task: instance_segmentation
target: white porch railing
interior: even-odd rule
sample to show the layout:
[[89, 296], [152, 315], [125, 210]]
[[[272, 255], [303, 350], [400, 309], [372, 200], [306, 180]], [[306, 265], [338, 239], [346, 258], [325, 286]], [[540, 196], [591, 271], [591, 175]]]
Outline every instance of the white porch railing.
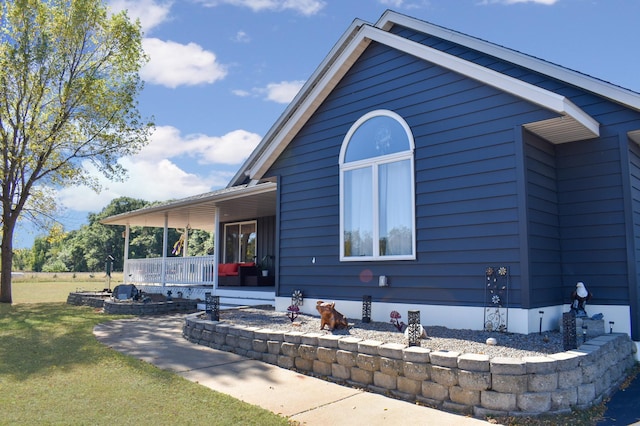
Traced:
[[[128, 259], [125, 266], [124, 277], [125, 282], [130, 283], [148, 283], [189, 284], [214, 285], [214, 275], [213, 273], [215, 256], [198, 256], [193, 257], [150, 258], [146, 259]], [[165, 275], [164, 280], [162, 276], [163, 262], [166, 262]]]

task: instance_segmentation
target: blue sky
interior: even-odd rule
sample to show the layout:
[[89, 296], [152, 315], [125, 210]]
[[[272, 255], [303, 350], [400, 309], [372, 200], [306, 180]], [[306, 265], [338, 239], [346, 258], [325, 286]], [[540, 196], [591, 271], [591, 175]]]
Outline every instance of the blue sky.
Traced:
[[[84, 225], [88, 213], [101, 211], [114, 197], [127, 196], [153, 201], [181, 198], [224, 187], [346, 29], [356, 17], [374, 24], [387, 8], [570, 68], [640, 93], [640, 57], [636, 32], [640, 1], [634, 0], [172, 0], [108, 0], [112, 10], [128, 10], [131, 17], [140, 19], [144, 32], [144, 48], [151, 59], [141, 73], [146, 86], [138, 101], [142, 115], [154, 117], [156, 128], [149, 145], [135, 156], [120, 159], [130, 174], [124, 183], [103, 182], [103, 190], [99, 195], [86, 188], [78, 187], [59, 190], [58, 199], [65, 211], [60, 218], [67, 232]], [[30, 247], [37, 232], [24, 226], [17, 229], [14, 247]]]

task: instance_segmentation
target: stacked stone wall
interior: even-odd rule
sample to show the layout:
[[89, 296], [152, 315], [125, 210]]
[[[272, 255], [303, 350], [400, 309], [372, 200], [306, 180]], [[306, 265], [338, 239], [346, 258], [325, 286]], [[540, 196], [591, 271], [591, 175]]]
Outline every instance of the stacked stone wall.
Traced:
[[598, 403], [612, 392], [626, 377], [628, 370], [634, 366], [633, 343], [627, 334], [606, 334], [593, 338], [575, 350], [544, 356], [517, 358], [490, 358], [486, 355], [439, 351], [432, 351], [427, 348], [315, 333], [284, 332], [212, 322], [191, 315], [186, 317], [182, 335], [194, 343], [234, 353], [319, 377], [441, 409], [483, 418], [489, 415], [532, 415], [565, 413], [574, 408], [582, 409]]
[[156, 315], [177, 312], [194, 312], [197, 308], [197, 301], [184, 299], [162, 302], [148, 302], [150, 303], [127, 301], [117, 301], [103, 295], [84, 293], [70, 293], [67, 300], [68, 304], [80, 306], [89, 306], [99, 308], [103, 308], [106, 314], [141, 315]]

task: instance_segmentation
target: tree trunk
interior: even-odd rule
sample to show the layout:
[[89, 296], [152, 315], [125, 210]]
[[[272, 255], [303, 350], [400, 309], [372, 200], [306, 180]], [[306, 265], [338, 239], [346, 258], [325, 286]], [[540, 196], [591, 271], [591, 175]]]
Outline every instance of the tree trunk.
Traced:
[[12, 285], [11, 278], [13, 254], [12, 248], [13, 242], [13, 234], [15, 225], [15, 221], [7, 220], [6, 214], [3, 225], [0, 260], [0, 303], [12, 303]]

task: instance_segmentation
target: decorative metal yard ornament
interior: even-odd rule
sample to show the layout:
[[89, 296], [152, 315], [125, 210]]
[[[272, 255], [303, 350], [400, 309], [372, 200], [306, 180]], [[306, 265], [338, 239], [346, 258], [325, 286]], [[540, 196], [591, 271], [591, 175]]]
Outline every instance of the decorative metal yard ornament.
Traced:
[[390, 321], [398, 330], [402, 332], [404, 330], [405, 324], [400, 320], [401, 316], [401, 314], [395, 310], [390, 313]]
[[363, 297], [362, 314], [362, 322], [365, 323], [370, 323], [371, 319], [371, 311], [372, 297], [369, 295], [364, 295]]
[[289, 306], [287, 310], [287, 316], [290, 320], [292, 323], [298, 316], [299, 312], [299, 308], [297, 305], [293, 304]]
[[294, 305], [298, 306], [302, 306], [303, 304], [303, 294], [301, 290], [294, 290], [292, 294], [291, 304]]
[[485, 282], [484, 286], [485, 290], [484, 329], [487, 331], [493, 331], [506, 332], [508, 327], [509, 282], [510, 278], [508, 266], [500, 267], [487, 267], [485, 271]]
[[408, 326], [407, 330], [408, 336], [408, 342], [409, 346], [420, 346], [420, 339], [422, 338], [423, 330], [420, 323], [420, 311], [416, 310], [408, 310]]

